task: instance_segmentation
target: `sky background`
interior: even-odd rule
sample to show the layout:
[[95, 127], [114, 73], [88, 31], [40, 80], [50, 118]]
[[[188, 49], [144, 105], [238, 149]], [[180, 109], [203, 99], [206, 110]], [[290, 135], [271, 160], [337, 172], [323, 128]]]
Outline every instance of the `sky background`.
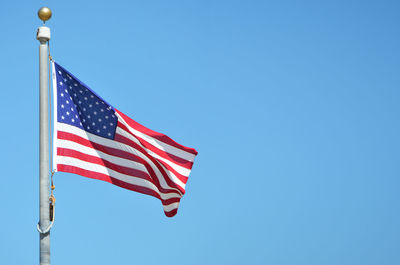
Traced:
[[56, 61], [75, 75], [115, 107], [147, 127], [164, 133], [183, 145], [196, 148], [199, 152], [177, 215], [173, 218], [165, 217], [159, 200], [103, 182], [65, 173], [55, 174], [56, 221], [51, 233], [52, 264], [102, 265], [117, 264], [186, 264], [361, 265], [400, 265], [400, 124], [400, 36], [400, 1], [146, 1], [27, 1], [4, 1], [0, 2], [2, 33], [0, 48], [1, 97], [2, 183], [0, 187], [1, 227], [0, 252], [1, 264], [38, 264], [39, 252], [36, 224], [39, 218], [38, 201], [38, 42], [35, 38], [36, 28], [41, 25], [36, 11], [45, 4], [53, 10], [53, 18], [46, 24], [52, 29], [51, 52]]

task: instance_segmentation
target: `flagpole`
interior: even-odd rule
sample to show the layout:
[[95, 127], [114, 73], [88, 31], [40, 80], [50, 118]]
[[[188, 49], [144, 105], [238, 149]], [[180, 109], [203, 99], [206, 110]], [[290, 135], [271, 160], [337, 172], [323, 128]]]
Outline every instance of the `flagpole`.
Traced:
[[39, 18], [43, 21], [43, 26], [39, 27], [37, 33], [37, 40], [40, 42], [39, 49], [39, 111], [40, 115], [39, 120], [40, 125], [39, 148], [39, 155], [40, 159], [39, 164], [39, 201], [40, 217], [38, 229], [40, 234], [40, 265], [50, 265], [50, 231], [46, 231], [50, 224], [49, 201], [49, 121], [48, 106], [49, 102], [48, 87], [48, 48], [47, 43], [50, 39], [50, 29], [44, 25], [45, 21], [51, 18], [51, 10], [43, 6], [38, 13]]

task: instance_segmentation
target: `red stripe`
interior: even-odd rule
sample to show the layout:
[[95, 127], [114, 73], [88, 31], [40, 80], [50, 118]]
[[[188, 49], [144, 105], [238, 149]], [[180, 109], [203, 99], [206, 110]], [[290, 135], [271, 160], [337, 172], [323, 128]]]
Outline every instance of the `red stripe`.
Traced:
[[[115, 134], [114, 140], [121, 143], [128, 145], [140, 151], [149, 159], [153, 162], [162, 174], [164, 177], [169, 186], [178, 188], [184, 195], [185, 190], [179, 185], [174, 182], [168, 175], [163, 166], [164, 166], [169, 170], [172, 171], [170, 166], [167, 167], [163, 161], [158, 160], [153, 157], [149, 154], [140, 146], [126, 137], [119, 134]], [[184, 183], [186, 183], [188, 178], [178, 173], [178, 175], [174, 174]]]
[[172, 217], [176, 215], [178, 210], [178, 208], [175, 209], [171, 210], [173, 211], [167, 212], [164, 211], [166, 216], [168, 217]]
[[[159, 160], [157, 160], [153, 157], [149, 155], [147, 155], [150, 159], [150, 157], [155, 160], [159, 163], [163, 165], [167, 170], [172, 172], [179, 179], [185, 184], [187, 183], [188, 177], [185, 176], [179, 173], [169, 165], [163, 161]], [[135, 145], [139, 147], [137, 148], [141, 148], [141, 147], [131, 140], [119, 134], [115, 134], [115, 140], [119, 142], [123, 143], [130, 146]], [[145, 153], [144, 149], [143, 150]]]
[[138, 123], [121, 112], [119, 110], [115, 109], [118, 114], [123, 117], [124, 120], [133, 128], [147, 135], [165, 143], [175, 147], [193, 154], [196, 155], [199, 153], [193, 148], [186, 147], [176, 142], [167, 136], [161, 133], [156, 132]]
[[[162, 188], [156, 175], [154, 171], [150, 165], [143, 159], [131, 153], [122, 150], [101, 145], [93, 142], [71, 133], [61, 131], [57, 131], [57, 138], [60, 139], [72, 141], [93, 149], [98, 150], [107, 154], [126, 159], [131, 160], [143, 164], [146, 168], [148, 172], [151, 177], [153, 182], [161, 192], [166, 193], [171, 193], [171, 192], [183, 195], [184, 192], [181, 192], [181, 188], [176, 188], [179, 190], [171, 189], [166, 189]], [[178, 186], [176, 184], [168, 186], [172, 187]], [[167, 174], [160, 170], [161, 174]], [[159, 167], [158, 163], [155, 163], [156, 166]], [[168, 181], [165, 182], [169, 184]]]
[[100, 165], [113, 170], [122, 174], [123, 174], [134, 177], [144, 179], [153, 183], [153, 181], [149, 174], [140, 170], [119, 165], [113, 163], [102, 158], [86, 154], [75, 150], [64, 148], [57, 147], [57, 155], [61, 156], [70, 157], [76, 158], [83, 161], [95, 164]]
[[154, 146], [141, 137], [130, 132], [128, 128], [123, 124], [120, 122], [118, 122], [118, 127], [119, 127], [134, 137], [147, 149], [148, 149], [162, 157], [170, 161], [175, 164], [179, 165], [190, 170], [193, 166], [193, 162], [174, 155], [160, 149]]
[[[104, 174], [83, 169], [78, 167], [60, 164], [57, 165], [57, 170], [64, 172], [77, 174], [86, 177], [94, 179], [102, 180], [113, 184], [126, 189], [138, 192], [144, 194], [152, 196], [160, 199], [163, 205], [168, 205], [175, 202], [179, 202], [181, 198], [173, 198], [166, 200], [162, 200], [158, 194], [152, 190], [144, 187], [135, 185], [121, 181], [110, 176]], [[177, 209], [173, 209], [172, 211], [168, 212], [163, 211], [167, 217], [172, 217], [177, 213]]]

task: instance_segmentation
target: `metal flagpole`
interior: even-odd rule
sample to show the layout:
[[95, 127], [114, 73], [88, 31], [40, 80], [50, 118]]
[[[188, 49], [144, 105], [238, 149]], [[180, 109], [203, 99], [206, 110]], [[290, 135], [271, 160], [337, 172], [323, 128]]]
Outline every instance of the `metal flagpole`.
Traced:
[[[50, 29], [44, 25], [39, 27], [37, 33], [37, 39], [40, 43], [39, 48], [39, 86], [40, 90], [39, 95], [40, 128], [39, 147], [40, 158], [39, 167], [39, 198], [40, 218], [38, 228], [40, 235], [40, 265], [50, 265], [50, 232], [48, 230], [50, 223], [49, 200], [49, 126], [48, 101], [49, 97], [48, 92], [48, 48], [47, 43], [50, 39]], [[38, 15], [44, 24], [51, 16], [51, 9], [44, 7], [39, 10]]]

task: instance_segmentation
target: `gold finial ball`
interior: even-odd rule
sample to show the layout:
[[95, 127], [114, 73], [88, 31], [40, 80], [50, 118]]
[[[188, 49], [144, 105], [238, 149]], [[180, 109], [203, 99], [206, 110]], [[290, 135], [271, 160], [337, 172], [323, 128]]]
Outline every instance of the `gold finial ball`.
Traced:
[[52, 14], [51, 10], [47, 7], [43, 7], [39, 9], [38, 13], [38, 17], [44, 22], [50, 19], [52, 15]]

